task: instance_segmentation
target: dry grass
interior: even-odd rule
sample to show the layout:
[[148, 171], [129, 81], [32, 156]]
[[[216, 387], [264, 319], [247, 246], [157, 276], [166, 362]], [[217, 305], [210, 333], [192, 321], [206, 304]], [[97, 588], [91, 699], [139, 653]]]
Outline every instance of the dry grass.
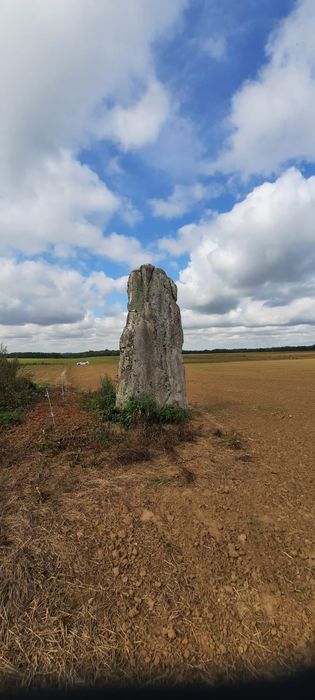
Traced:
[[[282, 461], [278, 472], [276, 458], [266, 460], [258, 445], [243, 431], [224, 424], [215, 428], [212, 419], [201, 415], [190, 423], [178, 426], [139, 426], [130, 432], [103, 423], [97, 415], [81, 411], [75, 394], [69, 391], [63, 402], [60, 392], [52, 393], [57, 430], [51, 431], [49, 410], [44, 400], [35, 406], [25, 423], [0, 434], [0, 671], [1, 687], [27, 686], [78, 685], [82, 683], [213, 680], [219, 677], [234, 680], [242, 674], [250, 678], [292, 669], [311, 660], [312, 610], [311, 547], [309, 533], [311, 518], [310, 470], [307, 461]], [[232, 448], [223, 437], [246, 434], [246, 450]], [[256, 421], [281, 420], [277, 417], [257, 414]], [[268, 421], [268, 445], [273, 444]]]
[[[157, 455], [176, 454], [176, 445], [196, 439], [193, 426], [148, 426], [143, 423], [129, 431], [103, 423], [98, 416], [84, 415], [84, 422], [76, 416], [77, 397], [68, 394], [68, 404], [72, 402], [73, 423], [79, 423], [69, 430], [57, 417], [57, 430], [52, 430], [50, 426], [38, 431], [25, 446], [24, 440], [18, 460], [10, 450], [2, 452], [0, 539], [0, 598], [1, 602], [0, 625], [0, 676], [2, 686], [94, 683], [97, 679], [104, 682], [134, 678], [148, 674], [145, 657], [138, 657], [136, 641], [130, 642], [130, 629], [125, 628], [123, 608], [128, 621], [132, 619], [134, 610], [124, 591], [118, 591], [115, 573], [115, 553], [122, 540], [120, 529], [124, 527], [124, 508], [114, 503], [118, 486], [114, 476], [124, 476], [136, 463], [143, 465]], [[129, 540], [125, 544], [129, 564], [135, 561], [135, 547]], [[141, 622], [146, 625], [146, 615]]]

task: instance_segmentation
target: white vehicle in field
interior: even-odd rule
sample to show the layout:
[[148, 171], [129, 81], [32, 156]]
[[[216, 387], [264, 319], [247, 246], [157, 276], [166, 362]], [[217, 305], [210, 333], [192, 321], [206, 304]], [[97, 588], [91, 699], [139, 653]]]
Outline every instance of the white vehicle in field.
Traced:
[[88, 362], [90, 361], [80, 361], [75, 364], [78, 366], [83, 366], [91, 364]]

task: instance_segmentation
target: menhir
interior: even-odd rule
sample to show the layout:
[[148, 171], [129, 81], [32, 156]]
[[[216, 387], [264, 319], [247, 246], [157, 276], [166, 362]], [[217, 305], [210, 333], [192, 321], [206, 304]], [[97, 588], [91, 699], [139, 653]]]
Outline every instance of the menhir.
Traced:
[[118, 376], [118, 385], [116, 406], [121, 408], [129, 397], [140, 395], [150, 395], [154, 397], [158, 405], [177, 404], [183, 408], [187, 407], [184, 370], [182, 354], [183, 335], [180, 312], [177, 302], [177, 289], [175, 284], [162, 269], [146, 264], [130, 273], [128, 284], [128, 312], [127, 321], [120, 342], [120, 356]]

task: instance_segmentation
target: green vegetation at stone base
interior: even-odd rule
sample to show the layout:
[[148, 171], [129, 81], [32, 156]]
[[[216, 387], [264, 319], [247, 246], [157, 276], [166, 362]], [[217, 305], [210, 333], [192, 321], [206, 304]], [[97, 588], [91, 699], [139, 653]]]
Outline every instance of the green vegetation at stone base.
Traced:
[[106, 375], [101, 378], [100, 390], [92, 392], [82, 397], [84, 407], [89, 410], [96, 410], [101, 412], [105, 420], [117, 422], [127, 429], [139, 422], [145, 422], [148, 424], [181, 424], [188, 420], [190, 416], [188, 409], [183, 408], [176, 404], [159, 406], [152, 395], [142, 395], [130, 397], [126, 402], [122, 409], [117, 409], [115, 405], [116, 399], [116, 394], [114, 385], [110, 377]]
[[10, 425], [21, 422], [23, 417], [23, 410], [31, 404], [37, 396], [38, 391], [35, 385], [24, 372], [17, 360], [8, 361], [5, 347], [1, 345], [0, 348], [0, 424], [5, 425]]
[[125, 405], [121, 410], [119, 420], [124, 427], [129, 428], [141, 419], [150, 424], [179, 424], [189, 420], [189, 410], [181, 407], [177, 404], [159, 406], [152, 395], [140, 395], [131, 397], [127, 400]]

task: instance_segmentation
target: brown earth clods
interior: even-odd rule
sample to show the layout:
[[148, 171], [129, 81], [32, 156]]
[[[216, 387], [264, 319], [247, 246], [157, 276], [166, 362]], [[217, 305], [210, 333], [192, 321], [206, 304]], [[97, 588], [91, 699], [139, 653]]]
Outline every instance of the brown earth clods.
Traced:
[[[45, 685], [109, 682], [173, 682], [230, 680], [287, 672], [314, 661], [312, 621], [314, 617], [312, 566], [312, 492], [311, 447], [305, 446], [304, 461], [301, 452], [281, 459], [281, 435], [294, 434], [294, 420], [261, 404], [250, 424], [243, 404], [237, 404], [238, 387], [234, 398], [226, 390], [227, 400], [207, 410], [195, 407], [188, 427], [148, 428], [141, 426], [127, 433], [105, 425], [97, 414], [82, 410], [77, 392], [68, 389], [63, 398], [59, 388], [50, 391], [57, 429], [53, 430], [45, 397], [31, 410], [23, 424], [0, 433], [0, 559], [0, 657], [1, 687], [32, 684]], [[194, 384], [189, 389], [194, 398]]]

